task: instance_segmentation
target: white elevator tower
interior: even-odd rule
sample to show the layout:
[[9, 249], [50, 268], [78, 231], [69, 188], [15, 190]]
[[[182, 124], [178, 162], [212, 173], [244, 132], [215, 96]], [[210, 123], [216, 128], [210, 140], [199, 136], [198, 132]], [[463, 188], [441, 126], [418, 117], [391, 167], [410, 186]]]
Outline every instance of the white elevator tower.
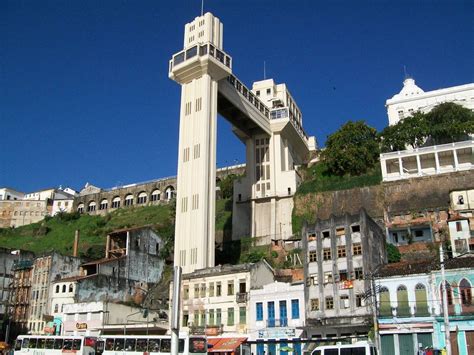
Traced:
[[184, 50], [174, 55], [170, 63], [169, 77], [181, 85], [181, 92], [177, 192], [175, 241], [174, 261], [176, 265], [182, 266], [183, 273], [189, 273], [197, 269], [214, 266], [215, 252], [215, 202], [216, 176], [216, 145], [218, 81], [231, 74], [231, 58], [222, 51], [223, 41], [223, 24], [209, 12], [185, 25]]

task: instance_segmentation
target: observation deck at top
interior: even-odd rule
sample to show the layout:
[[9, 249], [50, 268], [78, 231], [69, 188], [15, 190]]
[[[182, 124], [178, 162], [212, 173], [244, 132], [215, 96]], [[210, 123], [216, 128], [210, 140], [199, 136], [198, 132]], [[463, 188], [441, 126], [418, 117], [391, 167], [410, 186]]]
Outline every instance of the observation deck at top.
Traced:
[[[271, 124], [272, 120], [283, 119], [288, 119], [300, 137], [306, 142], [309, 138], [301, 125], [292, 115], [287, 107], [282, 107], [270, 108], [266, 105], [249, 89], [235, 76], [231, 74], [232, 70], [232, 58], [227, 54], [210, 43], [206, 43], [197, 45], [181, 51], [175, 54], [169, 62], [169, 78], [178, 82], [182, 82], [191, 81], [198, 71], [202, 70], [202, 68], [213, 68], [211, 71], [214, 77], [220, 78], [218, 88], [219, 99], [218, 102], [218, 112], [237, 128], [246, 133], [253, 131], [257, 128], [268, 134], [271, 134]], [[213, 62], [211, 67], [208, 62]]]

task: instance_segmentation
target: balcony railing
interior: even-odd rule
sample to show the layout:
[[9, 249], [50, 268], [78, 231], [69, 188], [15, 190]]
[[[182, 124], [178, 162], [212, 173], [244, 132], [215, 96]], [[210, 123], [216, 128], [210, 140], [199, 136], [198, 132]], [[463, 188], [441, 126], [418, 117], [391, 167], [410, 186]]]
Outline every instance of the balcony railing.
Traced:
[[256, 96], [241, 82], [234, 76], [230, 75], [227, 80], [245, 99], [250, 103], [256, 107], [267, 119], [270, 119], [270, 112], [268, 108]]
[[239, 303], [246, 303], [248, 300], [248, 293], [244, 292], [246, 293], [237, 293], [236, 296], [236, 302]]
[[182, 51], [174, 55], [172, 60], [170, 62], [170, 69], [169, 67], [170, 73], [173, 68], [198, 55], [201, 56], [209, 55], [217, 60], [229, 68], [231, 68], [232, 62], [231, 57], [224, 52], [216, 48], [212, 44], [208, 43], [201, 45], [197, 45]]

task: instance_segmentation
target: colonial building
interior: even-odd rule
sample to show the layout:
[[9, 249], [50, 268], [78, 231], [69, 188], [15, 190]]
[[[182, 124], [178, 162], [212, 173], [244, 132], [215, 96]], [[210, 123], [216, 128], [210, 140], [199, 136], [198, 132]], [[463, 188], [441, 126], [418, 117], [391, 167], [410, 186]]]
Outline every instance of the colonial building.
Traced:
[[386, 101], [387, 112], [390, 126], [393, 125], [405, 117], [410, 116], [413, 112], [420, 111], [425, 113], [431, 111], [435, 106], [445, 102], [453, 102], [474, 110], [474, 83], [456, 86], [440, 89], [425, 92], [415, 84], [415, 79], [408, 77], [404, 80], [402, 91]]
[[50, 312], [51, 306], [51, 285], [53, 281], [64, 277], [79, 274], [79, 266], [81, 262], [80, 258], [69, 256], [64, 256], [54, 252], [50, 254], [37, 258], [33, 261], [31, 277], [31, 287], [28, 323], [28, 329], [33, 334], [44, 334], [44, 328], [51, 316]]
[[256, 341], [256, 344], [252, 345], [252, 352], [256, 355], [285, 353], [285, 351], [280, 349], [291, 347], [294, 354], [302, 354], [302, 345], [299, 341], [303, 336], [303, 330], [305, 321], [304, 282], [294, 284], [277, 282], [274, 282], [257, 289], [250, 290], [249, 304], [250, 314], [248, 325], [250, 330], [249, 335], [249, 340]]
[[211, 268], [202, 269], [183, 275], [181, 290], [181, 330], [197, 334], [232, 336], [236, 336], [249, 333], [250, 315], [254, 310], [249, 307], [249, 292], [254, 289], [260, 288], [269, 283], [273, 283], [274, 277], [273, 270], [266, 261], [262, 261], [252, 264], [230, 265], [221, 265]]
[[371, 301], [365, 296], [371, 288], [371, 274], [377, 267], [386, 263], [385, 234], [381, 228], [362, 209], [358, 215], [347, 215], [339, 217], [333, 217], [328, 220], [317, 221], [315, 225], [307, 226], [303, 231], [304, 238], [306, 287], [305, 292], [307, 336], [316, 338], [321, 337], [342, 337], [352, 335], [367, 335], [372, 323]]
[[[446, 346], [446, 338], [443, 309], [442, 284], [442, 278], [439, 261], [431, 259], [411, 262], [402, 262], [387, 265], [378, 272], [375, 283], [378, 303], [378, 320], [380, 332], [382, 353], [399, 355], [408, 354], [416, 354], [419, 349], [431, 348], [440, 350]], [[451, 348], [454, 354], [466, 355], [471, 354], [474, 347], [474, 326], [472, 322], [474, 311], [472, 292], [474, 280], [474, 256], [445, 259], [445, 275], [447, 294], [447, 303]]]

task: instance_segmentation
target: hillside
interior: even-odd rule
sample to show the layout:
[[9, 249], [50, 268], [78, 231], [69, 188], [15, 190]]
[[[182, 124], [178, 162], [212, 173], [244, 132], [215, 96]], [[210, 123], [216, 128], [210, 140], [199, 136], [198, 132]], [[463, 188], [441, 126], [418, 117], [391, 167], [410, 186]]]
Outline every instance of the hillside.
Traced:
[[[104, 245], [106, 235], [114, 230], [131, 227], [136, 227], [148, 225], [153, 226], [157, 231], [167, 242], [170, 251], [174, 237], [174, 212], [175, 204], [129, 208], [123, 208], [115, 211], [105, 216], [80, 215], [75, 213], [59, 215], [47, 218], [41, 222], [21, 227], [14, 228], [0, 229], [0, 247], [29, 250], [39, 254], [45, 253], [53, 250], [66, 255], [72, 254], [75, 230], [80, 229], [80, 240], [79, 251], [80, 255], [92, 258], [101, 258], [104, 254]], [[231, 205], [227, 199], [217, 200], [216, 209], [216, 228], [217, 232], [227, 229], [232, 218]]]

